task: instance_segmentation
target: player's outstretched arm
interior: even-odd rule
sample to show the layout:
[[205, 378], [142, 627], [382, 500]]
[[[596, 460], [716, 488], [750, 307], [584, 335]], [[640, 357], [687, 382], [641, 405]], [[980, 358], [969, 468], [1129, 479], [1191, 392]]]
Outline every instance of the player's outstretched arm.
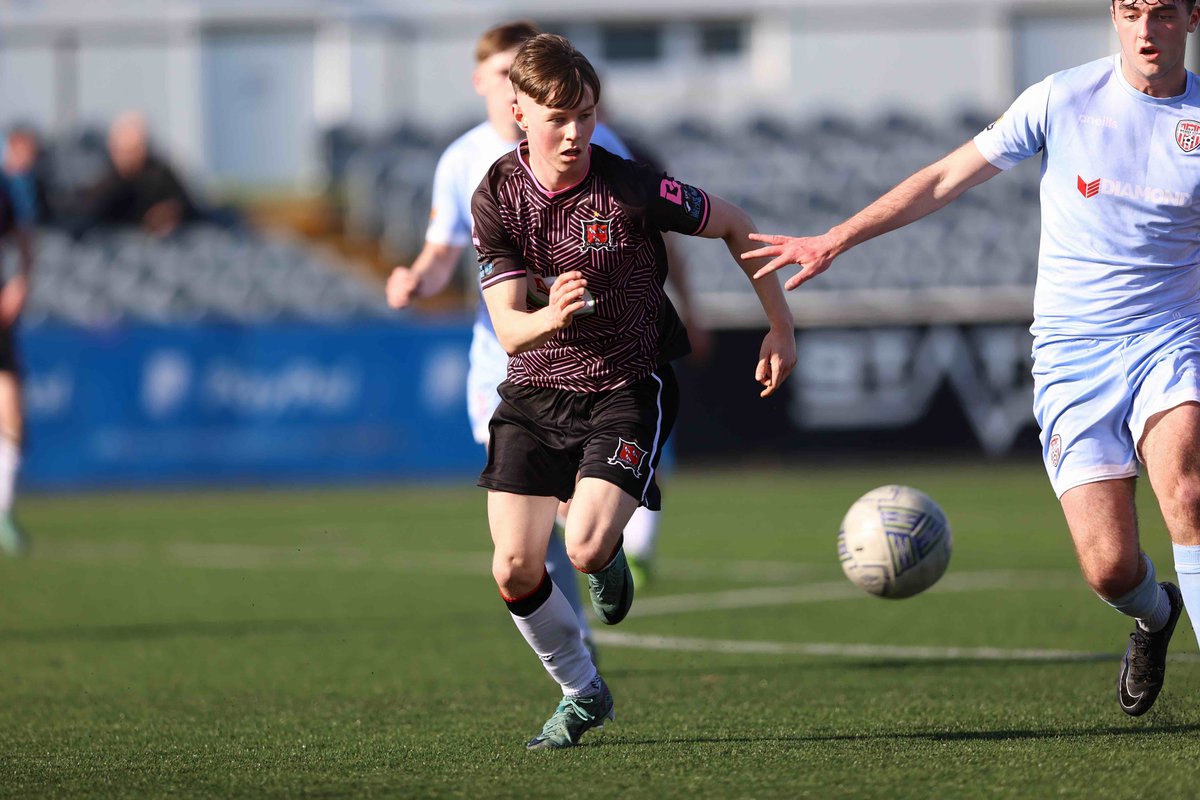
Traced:
[[446, 287], [461, 257], [464, 247], [453, 245], [427, 242], [411, 267], [398, 266], [394, 268], [386, 284], [387, 303], [393, 308], [399, 309], [408, 306], [414, 298], [436, 295]]
[[571, 324], [576, 313], [584, 309], [586, 281], [581, 272], [573, 271], [561, 274], [550, 288], [548, 306], [532, 311], [526, 311], [526, 283], [524, 278], [503, 281], [484, 289], [483, 294], [499, 342], [510, 356], [539, 347], [548, 341], [560, 330]]
[[[795, 367], [797, 359], [793, 317], [777, 280], [770, 278], [751, 282], [770, 324], [770, 329], [764, 339], [755, 372], [755, 379], [764, 387], [760, 395], [765, 397], [775, 392]], [[710, 218], [701, 236], [722, 239], [735, 261], [749, 277], [758, 265], [739, 258], [739, 254], [753, 246], [750, 237], [755, 229], [752, 219], [740, 208], [718, 197], [710, 195]]]
[[800, 270], [786, 281], [785, 289], [792, 290], [826, 270], [837, 256], [858, 244], [911, 223], [945, 206], [970, 188], [993, 177], [1001, 171], [984, 159], [974, 142], [971, 140], [942, 159], [918, 171], [855, 215], [819, 236], [805, 237], [753, 234], [750, 239], [767, 245], [741, 254], [742, 259], [772, 259], [756, 271], [753, 277], [757, 279], [790, 264], [798, 265]]

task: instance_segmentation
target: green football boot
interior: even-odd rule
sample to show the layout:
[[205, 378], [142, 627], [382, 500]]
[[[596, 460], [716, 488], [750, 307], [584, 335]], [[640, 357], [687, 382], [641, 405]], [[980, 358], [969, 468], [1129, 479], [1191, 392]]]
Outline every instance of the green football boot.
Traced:
[[11, 557], [22, 557], [28, 554], [29, 548], [29, 539], [16, 524], [10, 514], [0, 515], [0, 551]]
[[614, 625], [622, 621], [628, 613], [632, 605], [634, 593], [634, 581], [623, 548], [620, 548], [608, 567], [598, 572], [586, 574], [593, 608], [598, 618], [605, 624]]
[[527, 742], [527, 749], [557, 749], [578, 746], [581, 737], [587, 730], [603, 728], [605, 718], [615, 720], [614, 703], [611, 693], [601, 678], [601, 689], [597, 694], [585, 697], [563, 697], [552, 716], [548, 719], [539, 735]]

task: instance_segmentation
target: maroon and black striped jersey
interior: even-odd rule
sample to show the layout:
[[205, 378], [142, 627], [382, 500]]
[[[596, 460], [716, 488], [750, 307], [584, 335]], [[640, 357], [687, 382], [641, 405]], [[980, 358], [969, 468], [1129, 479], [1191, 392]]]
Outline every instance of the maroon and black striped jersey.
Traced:
[[544, 305], [554, 278], [568, 271], [581, 270], [595, 303], [542, 346], [510, 357], [507, 377], [512, 383], [582, 392], [607, 391], [646, 377], [659, 366], [690, 352], [686, 331], [664, 289], [668, 266], [662, 231], [697, 235], [705, 229], [710, 211], [709, 198], [702, 190], [676, 181], [641, 164], [624, 160], [595, 145], [591, 147], [589, 173], [578, 185], [553, 193], [542, 188], [528, 166], [527, 143], [493, 164], [473, 197], [474, 240], [480, 264], [480, 281], [483, 289], [508, 280], [525, 280], [528, 310]]

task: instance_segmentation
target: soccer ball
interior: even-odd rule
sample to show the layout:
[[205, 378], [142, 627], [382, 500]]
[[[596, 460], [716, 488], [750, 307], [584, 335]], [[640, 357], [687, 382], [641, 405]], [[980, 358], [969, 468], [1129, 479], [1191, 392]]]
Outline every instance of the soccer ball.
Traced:
[[913, 488], [899, 485], [889, 485], [874, 489], [857, 500], [844, 516], [838, 536], [838, 552], [843, 570], [850, 581], [869, 593], [882, 597], [896, 599], [910, 597], [927, 589], [941, 577], [949, 562], [952, 546], [951, 531], [943, 511], [929, 496]]

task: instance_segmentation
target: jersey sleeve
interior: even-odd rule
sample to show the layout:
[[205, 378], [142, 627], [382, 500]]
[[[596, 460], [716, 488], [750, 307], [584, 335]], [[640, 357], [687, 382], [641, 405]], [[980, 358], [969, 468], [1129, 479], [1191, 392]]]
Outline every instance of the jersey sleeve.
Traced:
[[1002, 116], [974, 137], [974, 142], [985, 159], [995, 167], [1006, 170], [1041, 150], [1045, 145], [1052, 78], [1047, 78], [1025, 90]]
[[701, 235], [707, 225], [710, 213], [710, 201], [708, 195], [701, 189], [679, 181], [647, 165], [625, 160], [623, 168], [630, 171], [638, 192], [644, 199], [646, 219], [650, 226], [661, 231], [671, 231], [691, 236]]
[[471, 243], [472, 231], [470, 212], [471, 192], [475, 187], [463, 180], [464, 165], [461, 158], [455, 156], [454, 151], [448, 150], [442, 155], [435, 169], [430, 217], [425, 238], [429, 243], [464, 247]]
[[490, 188], [489, 182], [486, 177], [473, 196], [471, 204], [471, 211], [474, 221], [472, 239], [478, 257], [480, 289], [484, 290], [503, 282], [519, 278], [524, 279], [526, 275], [523, 257], [502, 223], [497, 200]]

